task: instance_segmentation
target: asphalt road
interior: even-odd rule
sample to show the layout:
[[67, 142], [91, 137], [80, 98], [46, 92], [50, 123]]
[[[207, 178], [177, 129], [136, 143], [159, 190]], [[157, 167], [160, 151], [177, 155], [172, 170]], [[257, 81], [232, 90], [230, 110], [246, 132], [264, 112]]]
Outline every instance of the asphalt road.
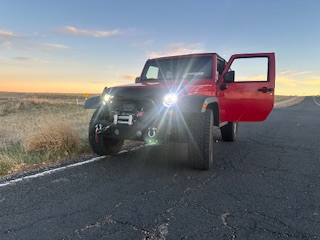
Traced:
[[145, 147], [110, 158], [101, 159], [91, 163], [55, 172], [51, 174], [6, 185], [0, 186], [0, 239], [231, 239], [320, 239], [320, 98], [316, 98], [318, 106], [312, 98], [307, 98], [299, 105], [274, 110], [265, 122], [257, 123], [243, 123], [239, 125], [239, 133], [237, 141], [232, 143], [222, 142], [218, 132], [215, 135], [215, 167], [209, 171], [198, 171], [191, 169], [187, 163], [187, 149], [185, 144], [171, 144], [159, 147]]

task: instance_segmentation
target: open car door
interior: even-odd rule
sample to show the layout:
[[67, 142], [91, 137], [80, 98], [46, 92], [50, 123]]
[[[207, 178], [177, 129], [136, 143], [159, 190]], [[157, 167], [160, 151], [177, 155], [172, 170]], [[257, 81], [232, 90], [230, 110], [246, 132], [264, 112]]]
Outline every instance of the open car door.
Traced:
[[220, 114], [220, 122], [226, 122], [253, 121], [261, 121], [265, 120], [273, 108], [274, 102], [275, 74], [275, 57], [274, 53], [259, 53], [255, 54], [240, 54], [232, 55], [218, 81], [217, 86], [217, 95], [219, 100]]

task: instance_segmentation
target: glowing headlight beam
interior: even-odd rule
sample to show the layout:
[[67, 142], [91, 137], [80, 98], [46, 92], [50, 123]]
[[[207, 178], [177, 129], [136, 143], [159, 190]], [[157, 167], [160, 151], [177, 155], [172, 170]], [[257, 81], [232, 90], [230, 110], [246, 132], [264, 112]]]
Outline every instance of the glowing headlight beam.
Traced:
[[172, 106], [176, 104], [178, 100], [178, 96], [177, 95], [173, 93], [168, 93], [170, 94], [166, 94], [163, 99], [163, 105], [167, 107], [168, 107]]
[[109, 102], [112, 97], [113, 99], [113, 96], [108, 94], [104, 95], [103, 99], [104, 103], [105, 103]]

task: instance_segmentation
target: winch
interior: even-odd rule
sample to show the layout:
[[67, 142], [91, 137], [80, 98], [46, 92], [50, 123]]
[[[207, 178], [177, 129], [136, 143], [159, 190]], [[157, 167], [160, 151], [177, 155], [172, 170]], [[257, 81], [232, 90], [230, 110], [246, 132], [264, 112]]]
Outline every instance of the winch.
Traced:
[[113, 124], [117, 125], [118, 124], [125, 124], [130, 126], [133, 125], [133, 115], [118, 115], [116, 114], [112, 117], [114, 117]]

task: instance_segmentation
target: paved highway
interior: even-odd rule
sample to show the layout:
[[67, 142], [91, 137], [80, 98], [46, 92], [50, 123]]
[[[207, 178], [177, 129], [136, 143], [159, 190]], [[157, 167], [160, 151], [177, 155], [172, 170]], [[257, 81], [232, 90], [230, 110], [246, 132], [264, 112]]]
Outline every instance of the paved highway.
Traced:
[[239, 134], [236, 142], [230, 143], [221, 141], [219, 134], [215, 133], [215, 167], [209, 171], [197, 171], [190, 168], [187, 163], [187, 150], [184, 144], [173, 144], [157, 147], [143, 147], [137, 150], [110, 157], [79, 166], [72, 167], [49, 174], [12, 183], [3, 183], [0, 187], [0, 239], [231, 239], [320, 239], [320, 98], [307, 97], [301, 104], [292, 107], [275, 109], [264, 123], [243, 123], [239, 125]]

